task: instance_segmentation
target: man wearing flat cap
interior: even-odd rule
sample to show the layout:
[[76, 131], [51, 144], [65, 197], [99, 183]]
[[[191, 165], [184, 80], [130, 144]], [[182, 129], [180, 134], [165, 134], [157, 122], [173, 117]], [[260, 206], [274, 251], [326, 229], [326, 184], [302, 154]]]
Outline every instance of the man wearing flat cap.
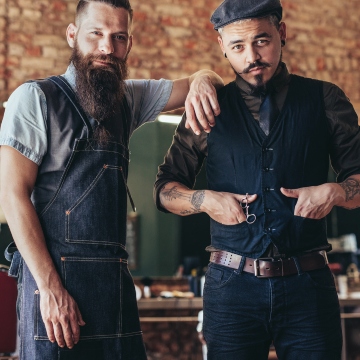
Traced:
[[[282, 60], [282, 51], [286, 38], [286, 27], [282, 20], [282, 8], [279, 0], [225, 0], [212, 15], [211, 20], [219, 34], [220, 49], [234, 70], [236, 79], [218, 91], [221, 114], [216, 117], [216, 125], [209, 134], [197, 136], [185, 129], [185, 117], [177, 129], [172, 144], [158, 173], [155, 185], [155, 198], [159, 209], [181, 215], [205, 212], [211, 217], [211, 246], [206, 248], [211, 254], [204, 289], [204, 337], [207, 343], [209, 360], [254, 360], [267, 359], [270, 345], [273, 341], [279, 359], [339, 360], [341, 356], [341, 331], [338, 299], [332, 275], [328, 267], [326, 254], [331, 248], [327, 241], [325, 217], [335, 205], [352, 209], [360, 206], [360, 136], [357, 115], [343, 91], [333, 84], [290, 74]], [[205, 158], [208, 186], [206, 190], [192, 190], [197, 175]], [[327, 183], [329, 159], [337, 177], [337, 183]]]

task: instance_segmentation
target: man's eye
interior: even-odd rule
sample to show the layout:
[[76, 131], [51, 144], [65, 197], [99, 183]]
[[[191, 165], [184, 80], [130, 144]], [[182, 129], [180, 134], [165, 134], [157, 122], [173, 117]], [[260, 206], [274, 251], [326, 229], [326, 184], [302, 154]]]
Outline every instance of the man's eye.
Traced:
[[258, 40], [257, 43], [257, 45], [262, 46], [267, 44], [270, 42], [267, 40]]
[[122, 35], [117, 35], [113, 37], [117, 40], [123, 41], [126, 41], [126, 37]]
[[98, 31], [93, 31], [92, 33], [95, 35], [100, 35], [102, 34]]
[[241, 50], [243, 48], [242, 45], [235, 45], [233, 48], [233, 50]]

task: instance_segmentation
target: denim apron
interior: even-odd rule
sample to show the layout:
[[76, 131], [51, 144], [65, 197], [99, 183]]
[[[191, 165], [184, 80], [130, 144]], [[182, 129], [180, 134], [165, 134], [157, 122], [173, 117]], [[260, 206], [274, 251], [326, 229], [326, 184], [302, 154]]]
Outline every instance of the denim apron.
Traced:
[[[129, 156], [127, 145], [122, 142], [111, 142], [102, 146], [92, 139], [92, 128], [86, 116], [81, 116], [84, 125], [83, 136], [75, 140], [72, 152], [55, 194], [51, 200], [39, 213], [39, 217], [49, 252], [66, 289], [75, 300], [86, 324], [80, 328], [80, 341], [73, 349], [61, 348], [49, 341], [40, 311], [40, 294], [30, 271], [18, 252], [14, 253], [11, 275], [21, 275], [20, 321], [20, 355], [22, 360], [61, 360], [111, 360], [115, 359], [132, 360], [142, 360], [146, 358], [139, 321], [134, 285], [126, 263], [128, 255], [125, 248], [126, 234], [127, 196], [128, 189], [126, 184]], [[83, 111], [78, 108], [72, 94], [67, 91], [67, 96], [81, 115]], [[50, 78], [60, 86], [59, 80]], [[36, 198], [34, 204], [36, 209]]]

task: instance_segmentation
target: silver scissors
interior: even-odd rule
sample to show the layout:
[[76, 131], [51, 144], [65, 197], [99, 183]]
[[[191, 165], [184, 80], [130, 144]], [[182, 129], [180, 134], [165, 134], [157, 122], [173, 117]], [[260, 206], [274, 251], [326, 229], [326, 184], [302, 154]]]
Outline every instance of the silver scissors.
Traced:
[[249, 224], [253, 224], [256, 220], [256, 215], [254, 214], [249, 214], [248, 194], [249, 193], [246, 193], [245, 198], [244, 197], [241, 201], [241, 207], [243, 208], [246, 218], [246, 222]]

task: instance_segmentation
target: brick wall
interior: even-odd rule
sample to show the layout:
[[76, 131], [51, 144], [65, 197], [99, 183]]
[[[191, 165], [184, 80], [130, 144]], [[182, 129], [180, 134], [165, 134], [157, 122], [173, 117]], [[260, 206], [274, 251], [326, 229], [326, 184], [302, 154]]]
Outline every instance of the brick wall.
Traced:
[[[163, 77], [172, 79], [188, 75], [202, 68], [210, 68], [220, 74], [227, 82], [233, 79], [232, 71], [223, 57], [216, 40], [217, 34], [212, 28], [209, 18], [213, 10], [220, 4], [221, 0], [132, 0], [132, 5], [135, 10], [133, 33], [134, 33], [134, 46], [129, 58], [131, 78], [158, 78]], [[331, 81], [342, 87], [353, 102], [360, 104], [360, 41], [358, 37], [360, 30], [360, 4], [358, 0], [348, 0], [345, 7], [343, 2], [335, 0], [283, 0], [284, 12], [284, 19], [288, 27], [288, 38], [283, 57], [292, 72], [302, 75]], [[26, 80], [64, 72], [70, 53], [65, 37], [65, 31], [68, 23], [72, 22], [77, 0], [0, 0], [0, 102], [4, 101], [17, 86]]]

